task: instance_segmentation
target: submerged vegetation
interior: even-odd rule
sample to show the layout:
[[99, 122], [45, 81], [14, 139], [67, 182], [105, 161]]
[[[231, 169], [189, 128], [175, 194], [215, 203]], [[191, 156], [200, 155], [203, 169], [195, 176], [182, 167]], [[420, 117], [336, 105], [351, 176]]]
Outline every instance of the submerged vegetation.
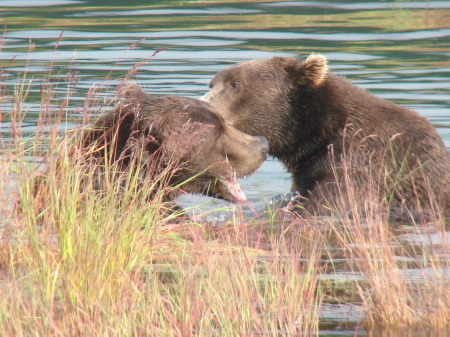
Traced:
[[[297, 216], [284, 209], [270, 210], [252, 219], [243, 215], [243, 204], [230, 207], [231, 219], [220, 226], [213, 226], [196, 218], [178, 221], [160, 211], [165, 206], [159, 197], [164, 191], [154, 193], [152, 181], [137, 185], [139, 172], [126, 172], [124, 185], [107, 178], [116, 174], [114, 165], [105, 167], [105, 178], [100, 191], [96, 183], [96, 168], [86, 165], [83, 154], [76, 150], [76, 132], [61, 133], [70, 117], [67, 113], [74, 83], [69, 82], [63, 90], [45, 80], [37, 84], [24, 73], [13, 92], [1, 87], [2, 98], [0, 120], [10, 126], [2, 137], [0, 177], [0, 336], [258, 336], [295, 336], [318, 335], [322, 327], [327, 328], [334, 322], [327, 320], [326, 309], [330, 306], [358, 308], [360, 314], [348, 320], [359, 330], [385, 329], [391, 331], [402, 329], [449, 329], [450, 303], [449, 285], [450, 245], [446, 218], [437, 215], [428, 217], [412, 216], [405, 221], [393, 222], [385, 208], [374, 203], [369, 190], [364, 210], [356, 202], [349, 213], [343, 205], [352, 205], [352, 196], [331, 202], [333, 217]], [[86, 99], [84, 111], [78, 118], [86, 124], [92, 106], [114, 104], [111, 93], [93, 88]], [[36, 132], [31, 136], [22, 135], [27, 107], [31, 102], [40, 106]], [[36, 189], [36, 180], [45, 176], [45, 189]]]

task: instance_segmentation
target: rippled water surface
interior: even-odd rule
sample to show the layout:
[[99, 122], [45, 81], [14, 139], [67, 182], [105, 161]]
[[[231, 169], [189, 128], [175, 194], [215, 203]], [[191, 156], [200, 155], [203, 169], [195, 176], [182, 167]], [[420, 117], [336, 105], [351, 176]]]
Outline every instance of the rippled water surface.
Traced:
[[[3, 31], [0, 56], [1, 95], [0, 106], [2, 116], [1, 129], [4, 145], [11, 137], [11, 94], [22, 85], [29, 93], [24, 108], [27, 112], [21, 132], [25, 135], [32, 134], [41, 110], [40, 91], [44, 85], [54, 85], [56, 100], [62, 101], [70, 97], [63, 112], [67, 117], [66, 129], [76, 127], [86, 113], [94, 115], [103, 111], [107, 95], [97, 98], [94, 108], [87, 111], [84, 107], [88, 91], [95, 87], [113, 95], [115, 87], [135, 65], [143, 61], [133, 78], [149, 92], [162, 95], [173, 94], [199, 98], [208, 90], [207, 84], [217, 71], [236, 62], [279, 55], [305, 58], [310, 52], [320, 52], [328, 58], [331, 71], [347, 77], [354, 83], [381, 97], [416, 110], [431, 121], [445, 141], [446, 147], [450, 146], [450, 1], [186, 1], [16, 1], [0, 1], [0, 15]], [[240, 183], [256, 211], [262, 210], [266, 199], [290, 189], [290, 179], [277, 161], [268, 160], [256, 174]], [[188, 196], [178, 200], [186, 207], [204, 202], [205, 198], [195, 198]], [[342, 312], [326, 307], [325, 313], [341, 321]], [[360, 313], [347, 315], [347, 319], [358, 319]], [[220, 207], [223, 203], [215, 202], [205, 208]]]

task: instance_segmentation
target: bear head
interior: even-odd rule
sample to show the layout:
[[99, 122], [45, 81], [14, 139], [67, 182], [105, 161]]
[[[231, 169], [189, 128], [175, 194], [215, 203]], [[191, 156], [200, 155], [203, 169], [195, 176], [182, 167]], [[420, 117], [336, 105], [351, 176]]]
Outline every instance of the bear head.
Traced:
[[101, 157], [105, 155], [104, 148], [108, 149], [111, 160], [120, 162], [120, 167], [124, 170], [139, 166], [139, 170], [144, 173], [142, 179], [156, 179], [161, 172], [169, 167], [172, 171], [168, 185], [175, 188], [167, 195], [167, 200], [171, 201], [183, 190], [189, 193], [198, 193], [224, 199], [232, 202], [244, 200], [245, 196], [236, 182], [236, 178], [244, 177], [253, 173], [265, 161], [268, 148], [267, 140], [263, 137], [244, 134], [226, 123], [221, 115], [209, 104], [195, 99], [174, 96], [158, 97], [146, 94], [138, 85], [126, 85], [121, 92], [122, 100], [113, 110], [101, 117], [85, 134], [85, 147], [92, 146], [100, 150], [94, 152]]
[[[269, 153], [277, 157], [282, 157], [284, 153], [292, 156], [292, 149], [302, 142], [302, 138], [310, 139], [326, 133], [317, 116], [311, 119], [311, 113], [317, 113], [315, 108], [310, 105], [317, 105], [317, 98], [312, 99], [312, 96], [320, 95], [320, 102], [327, 99], [320, 89], [326, 81], [328, 74], [327, 59], [319, 54], [311, 54], [304, 62], [294, 58], [274, 57], [269, 59], [253, 60], [236, 64], [219, 71], [210, 83], [210, 91], [201, 98], [215, 107], [224, 117], [226, 121], [243, 132], [253, 135], [263, 135], [268, 139], [270, 148]], [[326, 113], [320, 109], [318, 113]]]

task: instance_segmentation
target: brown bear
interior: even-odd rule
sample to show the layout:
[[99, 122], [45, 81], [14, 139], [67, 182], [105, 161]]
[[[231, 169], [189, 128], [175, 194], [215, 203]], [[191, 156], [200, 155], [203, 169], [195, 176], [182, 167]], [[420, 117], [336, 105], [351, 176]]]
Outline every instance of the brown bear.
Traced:
[[308, 198], [306, 205], [317, 210], [319, 205], [329, 205], [332, 200], [346, 195], [347, 204], [351, 187], [353, 199], [362, 203], [367, 202], [369, 191], [375, 191], [375, 200], [384, 201], [389, 206], [405, 206], [409, 209], [429, 208], [437, 204], [446, 211], [450, 210], [450, 189], [449, 184], [450, 158], [441, 138], [426, 118], [420, 116], [416, 112], [379, 98], [352, 84], [345, 78], [331, 74], [328, 70], [326, 58], [319, 54], [312, 54], [303, 61], [293, 58], [273, 57], [269, 59], [255, 60], [239, 63], [219, 71], [210, 83], [210, 91], [201, 98], [215, 107], [231, 125], [248, 134], [265, 136], [269, 142], [269, 154], [279, 159], [286, 167], [293, 179], [292, 190], [298, 190], [302, 196]]
[[160, 174], [170, 166], [171, 173], [165, 176], [166, 192], [162, 201], [171, 201], [183, 190], [189, 193], [197, 193], [224, 199], [231, 202], [245, 200], [245, 195], [239, 188], [235, 179], [252, 174], [265, 161], [269, 143], [264, 137], [246, 135], [226, 123], [221, 115], [208, 103], [191, 98], [171, 96], [159, 97], [147, 94], [137, 84], [127, 84], [121, 92], [122, 100], [109, 112], [99, 118], [92, 127], [86, 129], [83, 136], [84, 152], [88, 152], [94, 160], [104, 160], [106, 155], [111, 162], [118, 163], [119, 171], [129, 170], [133, 166], [141, 172], [141, 179], [152, 179], [156, 182], [163, 181]]

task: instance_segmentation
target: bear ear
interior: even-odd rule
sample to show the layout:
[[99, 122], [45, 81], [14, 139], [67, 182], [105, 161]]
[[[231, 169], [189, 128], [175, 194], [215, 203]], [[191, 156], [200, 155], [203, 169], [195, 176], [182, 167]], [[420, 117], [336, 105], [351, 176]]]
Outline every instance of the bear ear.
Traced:
[[121, 157], [127, 160], [130, 158], [135, 158], [141, 162], [145, 162], [149, 160], [161, 146], [161, 144], [157, 138], [151, 133], [143, 132], [139, 130], [135, 130], [131, 132], [123, 147], [121, 154], [120, 152]]
[[304, 61], [301, 67], [303, 74], [311, 83], [313, 87], [317, 87], [321, 85], [325, 80], [328, 74], [327, 59], [322, 55], [313, 53]]
[[292, 77], [296, 85], [303, 85], [309, 83], [313, 88], [320, 86], [326, 79], [328, 73], [327, 60], [323, 55], [314, 53], [307, 57], [305, 61], [301, 62], [295, 59], [286, 59], [285, 68], [286, 70]]
[[117, 96], [122, 98], [137, 99], [142, 95], [146, 94], [145, 93], [141, 87], [134, 82], [124, 82], [120, 84], [119, 85], [117, 91]]

